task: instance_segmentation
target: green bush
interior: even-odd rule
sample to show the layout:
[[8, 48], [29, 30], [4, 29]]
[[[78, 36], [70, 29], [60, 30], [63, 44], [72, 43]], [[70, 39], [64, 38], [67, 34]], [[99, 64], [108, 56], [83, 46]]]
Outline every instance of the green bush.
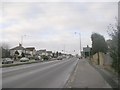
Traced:
[[44, 55], [43, 55], [40, 57], [44, 60], [48, 60], [50, 58], [48, 56]]

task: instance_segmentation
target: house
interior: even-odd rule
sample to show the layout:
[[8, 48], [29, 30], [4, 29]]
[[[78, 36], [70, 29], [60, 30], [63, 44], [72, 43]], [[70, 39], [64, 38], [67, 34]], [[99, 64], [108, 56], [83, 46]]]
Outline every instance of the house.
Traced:
[[86, 58], [86, 57], [90, 57], [91, 48], [87, 45], [87, 47], [83, 47], [83, 51], [81, 52], [82, 56]]
[[52, 51], [46, 51], [46, 56], [52, 56]]
[[36, 53], [36, 55], [43, 56], [41, 55], [46, 55], [46, 49], [42, 49], [44, 50], [38, 50]]
[[26, 48], [25, 49], [25, 56], [28, 57], [34, 57], [36, 53], [35, 47], [28, 47]]
[[15, 47], [11, 49], [10, 50], [10, 56], [14, 56], [16, 51], [17, 53], [18, 51], [18, 56], [21, 56], [22, 53], [25, 53], [25, 48], [21, 45], [23, 44], [18, 44], [20, 45]]

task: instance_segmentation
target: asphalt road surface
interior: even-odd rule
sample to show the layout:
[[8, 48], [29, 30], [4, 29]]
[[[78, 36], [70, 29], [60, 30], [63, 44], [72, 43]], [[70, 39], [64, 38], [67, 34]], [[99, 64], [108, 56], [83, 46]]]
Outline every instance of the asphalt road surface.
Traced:
[[71, 59], [58, 60], [46, 62], [32, 64], [26, 65], [16, 66], [7, 68], [3, 68], [2, 71], [2, 88], [63, 88], [69, 78], [69, 77], [71, 73], [75, 67], [78, 61], [78, 59], [74, 58], [69, 58]]

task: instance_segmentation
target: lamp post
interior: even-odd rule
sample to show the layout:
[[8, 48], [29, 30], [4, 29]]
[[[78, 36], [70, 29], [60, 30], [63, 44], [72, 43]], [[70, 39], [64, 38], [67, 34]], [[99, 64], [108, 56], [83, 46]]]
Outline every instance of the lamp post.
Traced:
[[65, 53], [65, 44], [64, 46], [64, 55]]
[[80, 56], [81, 54], [81, 33], [76, 32], [74, 33], [79, 35], [79, 39], [80, 49]]

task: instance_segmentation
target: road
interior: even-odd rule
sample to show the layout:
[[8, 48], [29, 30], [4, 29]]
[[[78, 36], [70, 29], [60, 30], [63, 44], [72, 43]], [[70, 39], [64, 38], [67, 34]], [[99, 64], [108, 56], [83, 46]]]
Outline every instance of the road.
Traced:
[[78, 61], [78, 59], [74, 58], [69, 58], [71, 59], [58, 60], [46, 62], [30, 64], [31, 65], [23, 65], [6, 68], [3, 68], [2, 71], [2, 88], [63, 88], [69, 78], [69, 77], [71, 73], [75, 67]]

